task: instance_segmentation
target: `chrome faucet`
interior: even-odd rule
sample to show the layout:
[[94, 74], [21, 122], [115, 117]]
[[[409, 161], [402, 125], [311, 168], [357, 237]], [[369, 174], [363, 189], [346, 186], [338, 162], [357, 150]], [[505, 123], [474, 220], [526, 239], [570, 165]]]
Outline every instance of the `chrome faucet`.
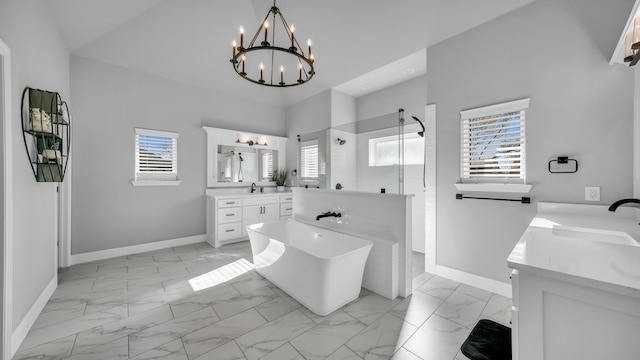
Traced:
[[256, 185], [254, 181], [251, 185], [251, 188], [250, 193], [254, 193], [256, 190]]
[[640, 204], [640, 199], [629, 198], [627, 199], [622, 199], [615, 202], [610, 206], [608, 210], [614, 212], [615, 212], [618, 207], [624, 204], [629, 203], [633, 203]]
[[316, 217], [316, 221], [318, 221], [322, 218], [329, 217], [335, 217], [339, 218], [342, 216], [341, 213], [331, 212], [326, 212], [319, 215]]

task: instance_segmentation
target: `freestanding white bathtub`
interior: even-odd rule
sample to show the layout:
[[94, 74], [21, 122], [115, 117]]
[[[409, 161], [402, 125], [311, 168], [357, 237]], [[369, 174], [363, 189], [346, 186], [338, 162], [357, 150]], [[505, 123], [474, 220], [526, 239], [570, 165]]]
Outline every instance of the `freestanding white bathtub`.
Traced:
[[365, 264], [373, 243], [365, 239], [289, 220], [256, 224], [247, 226], [256, 271], [316, 314], [323, 316], [330, 313], [358, 297], [360, 292]]

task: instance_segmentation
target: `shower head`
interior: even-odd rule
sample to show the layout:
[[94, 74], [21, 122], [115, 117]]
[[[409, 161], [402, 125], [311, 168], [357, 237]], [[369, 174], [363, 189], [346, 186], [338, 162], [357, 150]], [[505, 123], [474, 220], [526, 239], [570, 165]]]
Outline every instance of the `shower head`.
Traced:
[[422, 122], [417, 117], [413, 116], [412, 117], [413, 119], [419, 123], [422, 129], [422, 131], [420, 132], [418, 132], [418, 134], [420, 137], [424, 137], [425, 128]]
[[241, 162], [244, 161], [241, 154], [242, 153], [238, 153], [239, 159]]
[[346, 140], [338, 138], [337, 139], [337, 143], [340, 145], [344, 145], [346, 142]]

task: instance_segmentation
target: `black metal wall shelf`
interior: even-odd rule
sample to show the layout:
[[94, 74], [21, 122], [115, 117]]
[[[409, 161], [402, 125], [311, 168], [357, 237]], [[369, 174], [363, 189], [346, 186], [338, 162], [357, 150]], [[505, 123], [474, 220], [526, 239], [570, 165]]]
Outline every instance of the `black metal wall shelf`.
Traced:
[[24, 143], [27, 155], [36, 181], [41, 182], [62, 182], [68, 165], [70, 146], [70, 118], [67, 103], [60, 98], [60, 93], [26, 87], [22, 93], [21, 123]]

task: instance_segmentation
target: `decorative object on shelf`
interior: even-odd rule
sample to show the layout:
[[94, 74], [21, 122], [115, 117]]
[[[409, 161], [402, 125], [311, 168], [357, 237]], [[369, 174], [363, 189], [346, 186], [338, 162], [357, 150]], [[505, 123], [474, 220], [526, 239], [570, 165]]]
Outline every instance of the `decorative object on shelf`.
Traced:
[[30, 129], [34, 131], [41, 132], [52, 132], [51, 119], [50, 115], [44, 111], [38, 108], [30, 108]]
[[[575, 159], [571, 159], [566, 156], [558, 156], [557, 159], [550, 160], [548, 163], [548, 171], [551, 173], [576, 173], [578, 170], [578, 161]], [[562, 169], [552, 168], [553, 164], [557, 164]], [[570, 166], [569, 164], [572, 164], [576, 166]]]
[[[307, 55], [296, 39], [293, 25], [289, 26], [275, 2], [259, 26], [257, 31], [247, 47], [244, 46], [244, 28], [240, 26], [240, 44], [233, 40], [233, 56], [230, 61], [237, 74], [249, 81], [261, 85], [276, 87], [288, 87], [300, 85], [309, 81], [315, 73], [314, 68], [314, 57], [311, 51], [311, 40], [307, 41]], [[278, 39], [285, 44], [280, 46], [276, 42], [276, 34], [282, 35], [283, 39]], [[264, 39], [259, 44], [255, 43], [259, 38]], [[272, 15], [272, 22], [269, 23], [269, 15]], [[260, 36], [263, 31], [265, 36]], [[279, 76], [275, 73], [279, 70]]]
[[21, 125], [26, 152], [37, 182], [62, 182], [67, 168], [70, 148], [70, 117], [67, 103], [61, 99], [59, 93], [27, 87], [22, 93]]
[[284, 191], [284, 186], [285, 186], [288, 175], [288, 170], [284, 169], [279, 169], [281, 170], [276, 170], [273, 172], [272, 179], [276, 184], [277, 185], [276, 190], [282, 192], [280, 191]]
[[635, 66], [640, 59], [639, 51], [640, 47], [640, 17], [636, 17], [633, 22], [633, 25], [629, 31], [625, 36], [625, 45], [624, 62], [628, 62], [630, 66]]

